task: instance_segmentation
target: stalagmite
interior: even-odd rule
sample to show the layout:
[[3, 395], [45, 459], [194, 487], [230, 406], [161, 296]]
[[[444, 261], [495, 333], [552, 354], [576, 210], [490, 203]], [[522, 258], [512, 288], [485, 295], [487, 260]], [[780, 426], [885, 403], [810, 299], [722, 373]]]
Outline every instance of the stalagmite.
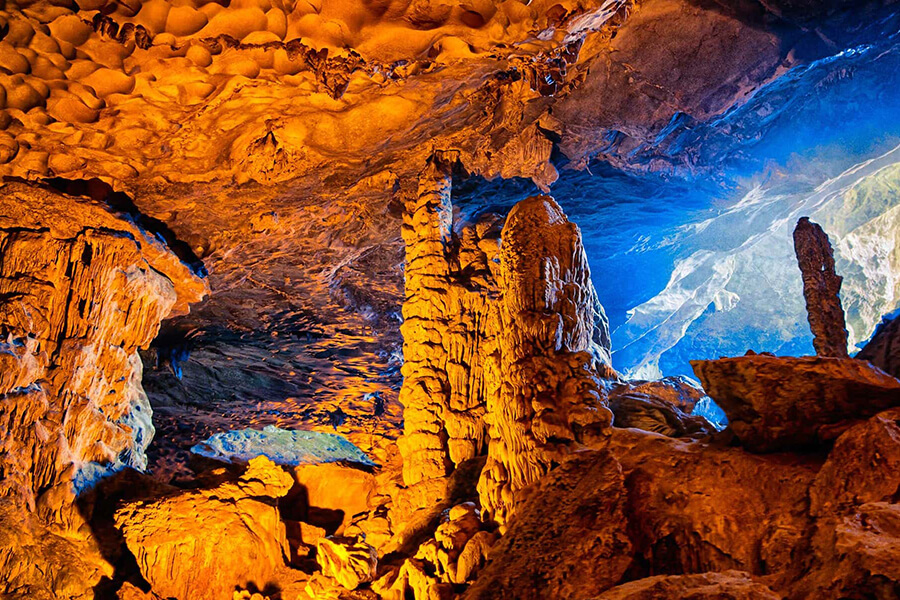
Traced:
[[406, 250], [404, 320], [401, 330], [404, 341], [404, 382], [400, 397], [404, 410], [404, 435], [398, 442], [403, 458], [403, 477], [407, 487], [420, 484], [421, 496], [412, 503], [432, 503], [440, 487], [428, 487], [428, 482], [441, 482], [454, 466], [481, 453], [485, 443], [485, 427], [482, 420], [485, 404], [485, 381], [489, 380], [497, 322], [493, 300], [496, 290], [490, 266], [497, 251], [498, 233], [496, 223], [484, 221], [465, 228], [457, 236], [452, 229], [452, 208], [450, 204], [450, 176], [441, 165], [432, 162], [421, 175], [418, 187], [408, 202], [403, 229]]
[[609, 360], [608, 335], [592, 281], [579, 230], [551, 197], [541, 196], [523, 200], [511, 210], [502, 233], [499, 277], [501, 333], [499, 379], [493, 382], [498, 392], [487, 396], [491, 443], [488, 458], [478, 486], [484, 510], [502, 526], [513, 512], [516, 491], [539, 479], [580, 444], [609, 427], [612, 416], [602, 399], [599, 368]]
[[844, 314], [839, 294], [843, 278], [836, 274], [832, 248], [827, 235], [819, 225], [810, 221], [807, 217], [802, 217], [798, 222], [793, 234], [795, 252], [802, 275], [808, 318], [814, 338], [813, 342], [817, 355], [829, 357], [848, 358], [847, 333]]

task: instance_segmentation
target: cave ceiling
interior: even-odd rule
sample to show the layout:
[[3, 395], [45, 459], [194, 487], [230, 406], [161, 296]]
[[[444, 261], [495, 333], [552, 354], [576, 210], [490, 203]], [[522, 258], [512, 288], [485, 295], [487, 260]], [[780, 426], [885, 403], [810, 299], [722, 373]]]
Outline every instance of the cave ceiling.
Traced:
[[[435, 156], [456, 165], [455, 181], [486, 180], [502, 196], [502, 180], [518, 178], [552, 192], [559, 174], [603, 164], [626, 172], [687, 173], [705, 170], [722, 156], [714, 151], [729, 125], [708, 128], [802, 67], [897, 30], [891, 2], [844, 0], [537, 0], [533, 1], [233, 0], [7, 2], [0, 24], [0, 177], [107, 201], [166, 238], [184, 260], [208, 271], [211, 295], [187, 315], [166, 322], [153, 352], [145, 354], [145, 381], [164, 446], [150, 447], [156, 467], [210, 433], [241, 425], [300, 424], [355, 433], [397, 427], [403, 250], [396, 191], [413, 189], [426, 161]], [[384, 400], [387, 418], [373, 424], [367, 417]], [[576, 210], [589, 216], [594, 202], [587, 193]]]

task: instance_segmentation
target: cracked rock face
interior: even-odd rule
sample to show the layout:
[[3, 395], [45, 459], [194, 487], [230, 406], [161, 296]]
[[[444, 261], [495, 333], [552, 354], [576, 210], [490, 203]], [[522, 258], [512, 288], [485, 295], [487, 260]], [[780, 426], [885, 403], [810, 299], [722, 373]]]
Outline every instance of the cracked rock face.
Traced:
[[163, 319], [182, 310], [206, 294], [206, 284], [157, 240], [92, 200], [42, 191], [20, 184], [4, 184], [0, 198], [0, 292], [4, 300], [0, 309], [0, 329], [5, 340], [1, 417], [5, 424], [3, 462], [5, 494], [15, 493], [33, 505], [40, 491], [67, 484], [77, 488], [90, 484], [99, 473], [127, 465], [140, 469], [146, 467], [145, 449], [153, 435], [150, 406], [141, 387], [141, 362], [136, 351], [152, 342]]
[[[6, 533], [2, 543], [3, 562], [12, 568], [0, 584], [0, 591], [79, 595], [86, 592], [110, 568], [101, 557], [87, 525], [72, 503], [77, 493], [91, 486], [97, 479], [125, 467], [146, 468], [145, 448], [153, 436], [150, 405], [141, 386], [142, 365], [136, 350], [149, 344], [165, 317], [185, 311], [188, 304], [200, 300], [207, 291], [205, 282], [154, 237], [100, 203], [8, 182], [0, 188], [0, 331], [3, 339], [0, 409], [0, 424], [5, 432], [0, 445], [1, 494], [3, 505], [16, 506], [23, 512], [3, 511], [4, 530], [24, 521], [22, 536]], [[65, 555], [81, 554], [82, 560], [67, 561]], [[46, 578], [37, 574], [47, 568]]]

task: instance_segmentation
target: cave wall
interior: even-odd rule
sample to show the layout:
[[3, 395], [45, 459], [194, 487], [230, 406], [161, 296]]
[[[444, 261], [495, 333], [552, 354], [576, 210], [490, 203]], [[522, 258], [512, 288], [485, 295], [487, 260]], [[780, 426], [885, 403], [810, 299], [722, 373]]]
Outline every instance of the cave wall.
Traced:
[[[100, 202], [15, 183], [5, 183], [0, 190], [0, 337], [3, 341], [0, 356], [0, 427], [5, 432], [0, 443], [0, 503], [3, 507], [0, 541], [0, 571], [9, 572], [0, 585], [14, 591], [18, 585], [57, 586], [55, 593], [65, 593], [68, 585], [89, 587], [104, 570], [89, 530], [74, 504], [77, 495], [90, 487], [100, 478], [127, 466], [140, 470], [146, 466], [145, 450], [154, 433], [149, 402], [141, 386], [141, 360], [136, 351], [152, 342], [164, 317], [186, 311], [188, 304], [199, 300], [208, 292], [205, 281], [177, 258], [164, 244]], [[65, 559], [65, 555], [82, 553], [94, 561], [85, 574], [38, 577], [36, 569], [79, 572], [79, 562]], [[8, 529], [20, 527], [22, 534], [8, 535]]]

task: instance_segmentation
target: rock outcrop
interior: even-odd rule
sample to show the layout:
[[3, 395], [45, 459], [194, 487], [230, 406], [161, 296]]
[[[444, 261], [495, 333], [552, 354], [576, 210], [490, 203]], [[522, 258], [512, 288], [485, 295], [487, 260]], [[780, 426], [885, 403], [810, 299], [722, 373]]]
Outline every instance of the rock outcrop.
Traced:
[[622, 465], [628, 497], [626, 511], [630, 539], [635, 551], [635, 565], [632, 576], [738, 570], [760, 575], [787, 571], [793, 559], [793, 549], [802, 542], [808, 523], [808, 491], [815, 477], [815, 466], [776, 457], [754, 455], [740, 448], [719, 447], [701, 442], [674, 439], [647, 432], [615, 429], [608, 449]]
[[900, 378], [900, 318], [894, 317], [886, 318], [877, 328], [873, 336], [854, 358], [867, 361], [893, 376]]
[[[88, 526], [73, 504], [77, 493], [92, 486], [97, 479], [128, 466], [142, 470], [146, 465], [145, 449], [153, 435], [150, 404], [141, 386], [141, 361], [136, 350], [151, 343], [164, 317], [185, 312], [189, 303], [199, 301], [207, 291], [206, 283], [155, 237], [101, 203], [8, 181], [0, 186], [0, 360], [0, 472], [0, 500], [6, 507], [0, 516], [0, 529], [14, 531], [22, 525], [21, 539], [4, 535], [0, 549], [6, 563], [19, 565], [0, 574], [0, 594], [38, 594], [39, 589], [73, 598], [89, 593], [101, 575], [108, 574]], [[64, 559], [70, 553], [81, 558]]]
[[264, 589], [278, 580], [279, 571], [285, 567], [289, 551], [284, 525], [275, 500], [285, 495], [294, 484], [293, 477], [264, 456], [251, 461], [245, 473], [236, 482], [227, 482], [211, 489], [185, 492], [157, 499], [127, 504], [116, 512], [115, 519], [129, 549], [134, 555], [141, 573], [159, 596], [182, 599], [213, 600], [230, 597], [236, 588]]
[[819, 225], [810, 221], [806, 216], [799, 220], [793, 233], [794, 247], [799, 267], [802, 274], [804, 294], [809, 322], [814, 338], [813, 342], [817, 355], [826, 357], [847, 358], [847, 333], [844, 313], [839, 294], [843, 278], [836, 274], [832, 247], [827, 235]]
[[499, 377], [496, 394], [488, 394], [486, 420], [490, 426], [489, 456], [478, 485], [483, 507], [488, 515], [503, 526], [513, 512], [516, 492], [539, 479], [588, 438], [601, 435], [613, 419], [602, 398], [601, 373], [608, 374], [609, 350], [608, 329], [593, 286], [579, 230], [551, 197], [541, 196], [520, 201], [509, 213], [502, 235], [499, 278]]
[[705, 390], [726, 413], [731, 428], [747, 449], [758, 452], [805, 448], [834, 440], [854, 419], [868, 417], [882, 410], [900, 404], [900, 381], [860, 360], [820, 357], [777, 357], [762, 354], [708, 361], [692, 361], [692, 365]]
[[650, 431], [671, 437], [692, 437], [708, 435], [714, 433], [715, 429], [705, 418], [686, 413], [673, 403], [651, 395], [630, 391], [619, 391], [609, 396], [608, 405], [614, 416], [613, 424], [620, 428], [636, 428], [646, 431]]
[[16, 494], [33, 504], [37, 491], [63, 484], [85, 487], [104, 472], [126, 465], [142, 469], [147, 463], [143, 452], [153, 435], [149, 403], [140, 386], [141, 364], [137, 349], [149, 345], [164, 318], [185, 311], [189, 303], [200, 300], [207, 290], [205, 283], [158, 240], [98, 202], [7, 182], [0, 194], [0, 335], [3, 339], [0, 420], [5, 431], [0, 458], [5, 476], [0, 487], [0, 495]]
[[893, 598], [900, 589], [900, 573], [897, 569], [900, 476], [895, 468], [900, 456], [899, 409], [891, 409], [846, 429], [838, 439], [824, 464], [814, 457], [791, 454], [754, 455], [740, 448], [672, 438], [633, 429], [614, 429], [604, 450], [588, 450], [577, 454], [524, 491], [507, 533], [495, 546], [481, 575], [463, 598], [562, 598], [633, 599], [743, 598], [765, 600], [780, 598]]
[[628, 499], [621, 465], [611, 453], [589, 451], [574, 455], [543, 478], [521, 491], [515, 512], [508, 524], [508, 530], [489, 555], [489, 563], [463, 597], [467, 600], [509, 599], [534, 600], [551, 597], [566, 600], [589, 598], [617, 584], [632, 564], [632, 544], [628, 535], [627, 503]]

